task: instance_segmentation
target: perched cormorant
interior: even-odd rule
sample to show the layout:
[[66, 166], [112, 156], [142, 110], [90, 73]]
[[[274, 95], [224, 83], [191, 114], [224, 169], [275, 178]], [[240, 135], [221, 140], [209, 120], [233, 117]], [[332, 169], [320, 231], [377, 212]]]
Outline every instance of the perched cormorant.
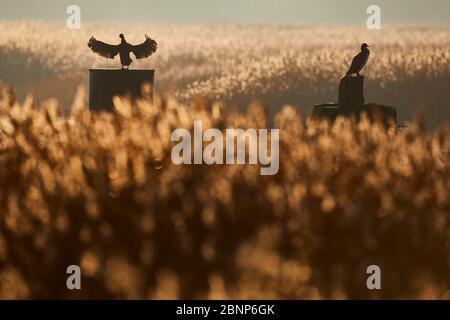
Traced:
[[359, 72], [363, 69], [367, 62], [370, 54], [369, 47], [366, 43], [363, 43], [361, 47], [361, 52], [354, 57], [352, 61], [351, 65], [346, 75], [346, 76], [350, 76], [355, 73], [359, 76], [360, 76]]
[[111, 45], [97, 40], [93, 37], [91, 37], [88, 43], [88, 47], [94, 52], [98, 54], [103, 57], [113, 59], [118, 54], [119, 54], [122, 67], [128, 69], [132, 61], [130, 57], [130, 52], [134, 52], [133, 53], [137, 59], [143, 59], [148, 57], [155, 53], [157, 48], [157, 43], [152, 39], [145, 34], [145, 41], [141, 44], [135, 46], [127, 43], [123, 34], [118, 35], [121, 39], [121, 43], [117, 45]]

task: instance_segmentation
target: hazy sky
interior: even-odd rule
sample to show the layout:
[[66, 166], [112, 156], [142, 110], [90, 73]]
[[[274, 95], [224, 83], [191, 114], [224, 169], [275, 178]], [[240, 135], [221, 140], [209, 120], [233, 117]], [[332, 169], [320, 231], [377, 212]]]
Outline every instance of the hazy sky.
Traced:
[[255, 22], [270, 23], [336, 24], [364, 24], [367, 18], [366, 9], [370, 4], [377, 4], [382, 8], [382, 23], [423, 23], [450, 24], [450, 0], [123, 0], [119, 1], [115, 0], [0, 0], [0, 20], [38, 19], [43, 20], [65, 20], [67, 16], [66, 11], [67, 5], [76, 4], [81, 7], [82, 21], [121, 21], [183, 23], [225, 22], [251, 23]]

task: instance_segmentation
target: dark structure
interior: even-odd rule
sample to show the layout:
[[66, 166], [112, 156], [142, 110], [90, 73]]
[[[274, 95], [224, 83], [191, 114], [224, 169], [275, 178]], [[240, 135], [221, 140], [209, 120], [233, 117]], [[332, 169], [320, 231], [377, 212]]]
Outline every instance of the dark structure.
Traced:
[[347, 76], [340, 80], [339, 89], [339, 103], [328, 103], [317, 105], [314, 108], [312, 116], [314, 118], [326, 119], [333, 121], [339, 116], [354, 116], [357, 120], [362, 113], [366, 113], [370, 119], [380, 121], [387, 125], [392, 121], [397, 124], [397, 112], [395, 108], [390, 106], [385, 106], [374, 103], [366, 104], [364, 97], [364, 76], [353, 77]]
[[340, 80], [339, 87], [339, 92], [338, 101], [340, 106], [347, 107], [349, 106], [352, 107], [364, 105], [365, 101], [364, 94], [364, 79], [363, 75], [358, 77], [345, 77]]
[[[364, 91], [364, 77], [359, 74], [367, 63], [370, 55], [369, 47], [365, 42], [361, 46], [361, 52], [354, 57], [349, 69], [344, 77], [340, 80], [339, 89], [338, 103], [327, 103], [314, 106], [312, 117], [326, 119], [333, 121], [339, 116], [352, 116], [359, 120], [361, 114], [366, 113], [370, 120], [380, 121], [387, 126], [391, 122], [397, 123], [397, 112], [394, 107], [379, 105], [375, 103], [369, 104], [365, 104]], [[352, 77], [352, 74], [356, 74], [356, 77]]]
[[124, 70], [118, 69], [114, 70], [108, 69], [89, 69], [89, 108], [94, 111], [113, 111], [113, 97], [119, 95], [133, 97], [131, 98], [141, 97], [142, 93], [142, 86], [147, 83], [153, 87], [154, 79], [154, 70]]
[[128, 69], [132, 61], [130, 57], [130, 51], [134, 54], [137, 59], [143, 59], [151, 56], [157, 49], [157, 45], [156, 41], [145, 35], [145, 40], [142, 44], [136, 45], [132, 45], [127, 42], [123, 34], [120, 34], [121, 43], [117, 45], [111, 45], [95, 39], [94, 37], [91, 37], [87, 44], [90, 49], [94, 52], [98, 54], [103, 57], [113, 59], [119, 53], [121, 63], [122, 65], [122, 69]]

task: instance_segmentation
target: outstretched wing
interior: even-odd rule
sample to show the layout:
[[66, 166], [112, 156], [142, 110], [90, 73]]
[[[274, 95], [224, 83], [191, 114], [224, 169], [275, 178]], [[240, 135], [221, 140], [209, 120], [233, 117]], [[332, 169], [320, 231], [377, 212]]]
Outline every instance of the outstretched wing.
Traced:
[[88, 43], [88, 46], [93, 52], [98, 54], [103, 57], [113, 59], [119, 52], [119, 46], [117, 45], [111, 45], [97, 40], [93, 37], [91, 37]]
[[141, 59], [146, 58], [150, 56], [154, 53], [155, 53], [157, 49], [157, 45], [156, 41], [145, 35], [146, 41], [141, 44], [134, 46], [131, 47], [131, 50], [137, 59]]

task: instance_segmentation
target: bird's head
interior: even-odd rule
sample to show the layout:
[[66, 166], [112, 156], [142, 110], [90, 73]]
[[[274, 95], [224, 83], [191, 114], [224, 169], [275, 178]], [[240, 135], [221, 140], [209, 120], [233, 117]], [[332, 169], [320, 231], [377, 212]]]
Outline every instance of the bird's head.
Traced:
[[124, 42], [125, 40], [125, 38], [123, 34], [120, 34], [119, 36]]
[[368, 47], [369, 49], [369, 45], [367, 43], [363, 43], [361, 47], [361, 51], [363, 51], [367, 49]]

